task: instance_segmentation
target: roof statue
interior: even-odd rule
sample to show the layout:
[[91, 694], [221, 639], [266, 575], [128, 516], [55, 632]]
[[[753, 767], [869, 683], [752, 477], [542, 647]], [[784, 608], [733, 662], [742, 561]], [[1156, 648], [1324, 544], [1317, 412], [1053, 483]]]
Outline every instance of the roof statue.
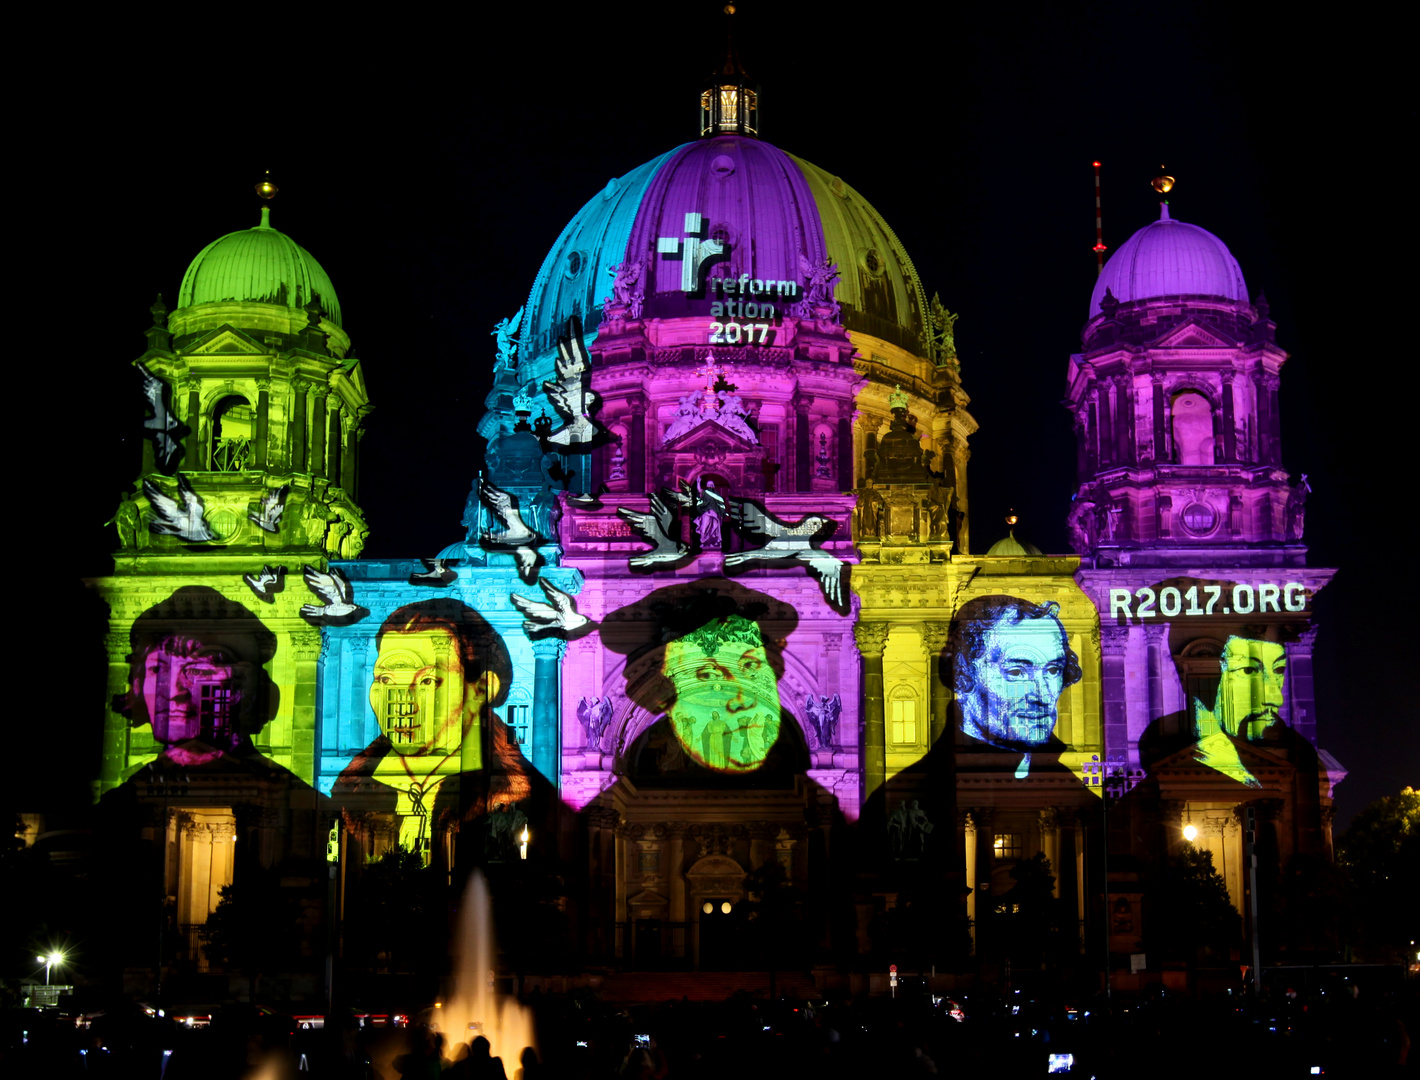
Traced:
[[953, 365], [957, 362], [957, 354], [954, 340], [954, 327], [959, 315], [950, 312], [941, 304], [939, 295], [934, 293], [930, 304], [923, 344], [928, 355], [939, 367]]
[[632, 320], [640, 319], [645, 295], [644, 272], [645, 263], [640, 260], [627, 260], [610, 267], [608, 272], [613, 278], [611, 306], [621, 309], [613, 314], [623, 313]]
[[505, 318], [497, 323], [492, 333], [497, 339], [497, 360], [495, 366], [495, 371], [503, 369], [516, 370], [516, 356], [518, 345], [517, 335], [522, 318], [524, 309], [520, 307], [511, 318]]
[[805, 286], [803, 298], [791, 309], [796, 317], [806, 319], [821, 319], [829, 321], [838, 321], [841, 307], [834, 297], [834, 290], [840, 276], [837, 264], [828, 256], [820, 262], [815, 262], [800, 254], [799, 259], [799, 271]]

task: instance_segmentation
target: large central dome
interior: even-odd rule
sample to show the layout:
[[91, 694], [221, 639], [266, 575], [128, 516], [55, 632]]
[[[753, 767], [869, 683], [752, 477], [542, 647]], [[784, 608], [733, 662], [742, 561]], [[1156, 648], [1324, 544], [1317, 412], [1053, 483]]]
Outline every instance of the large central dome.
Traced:
[[522, 357], [545, 356], [570, 316], [578, 313], [589, 331], [598, 324], [612, 284], [611, 267], [640, 261], [647, 269], [643, 318], [673, 318], [691, 315], [678, 261], [656, 258], [659, 243], [683, 240], [688, 216], [701, 215], [703, 237], [728, 244], [725, 274], [769, 281], [803, 281], [802, 259], [819, 266], [827, 259], [837, 264], [842, 275], [835, 292], [846, 326], [920, 354], [925, 300], [920, 280], [906, 251], [883, 219], [851, 186], [813, 165], [756, 138], [728, 134], [683, 145], [608, 183], [570, 222], [548, 254], [532, 288], [522, 326]]

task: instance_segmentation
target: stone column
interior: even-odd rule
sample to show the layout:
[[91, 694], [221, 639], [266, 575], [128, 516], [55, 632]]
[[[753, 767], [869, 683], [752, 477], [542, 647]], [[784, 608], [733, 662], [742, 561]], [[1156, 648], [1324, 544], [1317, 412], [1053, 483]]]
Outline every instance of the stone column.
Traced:
[[1222, 376], [1222, 393], [1223, 463], [1232, 463], [1238, 461], [1238, 450], [1236, 440], [1234, 377], [1233, 372], [1224, 372]]
[[1269, 446], [1266, 462], [1273, 465], [1280, 465], [1282, 461], [1281, 448], [1280, 412], [1278, 404], [1278, 393], [1280, 386], [1280, 379], [1277, 375], [1269, 373], [1263, 377], [1262, 386], [1265, 396], [1268, 418], [1267, 427]]
[[967, 887], [970, 891], [966, 897], [967, 915], [971, 923], [970, 932], [974, 946], [977, 939], [976, 924], [978, 907], [977, 902], [977, 822], [972, 812], [961, 812], [959, 819], [963, 827], [965, 875]]
[[1131, 464], [1135, 457], [1132, 446], [1133, 422], [1133, 408], [1132, 377], [1127, 375], [1118, 375], [1113, 378], [1116, 389], [1115, 437], [1116, 441], [1116, 459], [1119, 464]]
[[772, 850], [773, 832], [765, 821], [750, 823], [747, 828], [750, 838], [750, 870], [754, 871], [760, 869], [768, 859], [768, 852]]
[[977, 899], [974, 939], [979, 953], [986, 939], [985, 923], [992, 910], [991, 887], [995, 809], [991, 807], [974, 807], [970, 813], [976, 825], [975, 836], [975, 871], [967, 885], [974, 890], [972, 896]]
[[[669, 893], [669, 918], [672, 923], [683, 924], [687, 921], [686, 898], [686, 881], [684, 875], [684, 841], [688, 826], [687, 822], [677, 821], [667, 823], [667, 864], [664, 869]], [[672, 935], [672, 951], [675, 956], [681, 957], [686, 956], [688, 945], [686, 932], [682, 932], [679, 937]]]
[[341, 485], [352, 499], [356, 496], [357, 434], [360, 420], [358, 414], [352, 410], [346, 409], [343, 416], [340, 481]]
[[543, 638], [532, 643], [535, 664], [531, 759], [534, 766], [546, 778], [556, 784], [560, 769], [559, 751], [561, 739], [559, 729], [558, 673], [567, 642], [557, 638]]
[[128, 633], [109, 633], [104, 636], [104, 644], [108, 659], [107, 691], [104, 709], [102, 743], [99, 777], [94, 786], [94, 795], [98, 796], [120, 784], [127, 764], [129, 729], [128, 719], [110, 708], [108, 704], [129, 691], [130, 665], [126, 658], [130, 647]]
[[809, 410], [813, 399], [796, 392], [791, 401], [794, 430], [794, 491], [799, 492], [807, 492], [811, 490], [812, 465], [812, 424]]
[[883, 652], [889, 629], [886, 623], [860, 622], [854, 626], [855, 640], [863, 660], [864, 708], [863, 757], [863, 796], [864, 804], [886, 780], [884, 695], [883, 680]]
[[265, 379], [257, 381], [258, 395], [254, 428], [255, 453], [254, 457], [255, 467], [263, 470], [271, 459], [268, 446], [270, 427], [269, 421], [270, 401], [270, 381]]
[[1153, 371], [1151, 375], [1152, 387], [1153, 423], [1153, 449], [1149, 459], [1151, 463], [1169, 462], [1170, 458], [1167, 449], [1164, 394], [1163, 387], [1163, 373]]
[[1147, 724], [1156, 721], [1163, 715], [1164, 656], [1172, 663], [1172, 655], [1168, 647], [1169, 627], [1168, 623], [1144, 625], [1147, 657], [1147, 685], [1148, 715], [1145, 719]]
[[319, 477], [329, 476], [326, 466], [327, 400], [329, 392], [328, 387], [316, 384], [312, 389], [314, 396], [313, 414], [311, 424], [310, 451], [306, 469], [313, 475]]
[[837, 431], [837, 481], [840, 489], [847, 490], [854, 486], [854, 451], [852, 429], [853, 404], [851, 400], [840, 403]]
[[930, 745], [934, 746], [946, 731], [948, 708], [951, 692], [943, 677], [947, 672], [943, 655], [950, 634], [950, 624], [946, 622], [926, 622], [920, 627], [928, 664], [927, 683], [929, 698], [928, 706], [930, 722]]
[[294, 698], [292, 704], [291, 747], [291, 770], [307, 784], [314, 784], [319, 748], [316, 744], [318, 685], [318, 661], [324, 644], [319, 630], [312, 628], [291, 631], [289, 642], [293, 663]]
[[[614, 923], [625, 925], [628, 920], [627, 893], [627, 877], [630, 871], [629, 860], [627, 828], [623, 822], [614, 829], [615, 870], [614, 889], [615, 904], [614, 909]], [[613, 930], [613, 940], [615, 944], [615, 955], [624, 957], [627, 953], [629, 944], [625, 936], [626, 930], [618, 930], [614, 925]]]
[[1098, 419], [1099, 443], [1099, 465], [1103, 467], [1113, 463], [1115, 459], [1114, 416], [1109, 397], [1110, 381], [1104, 380], [1099, 385], [1096, 391]]
[[1104, 710], [1104, 752], [1100, 758], [1107, 761], [1110, 753], [1124, 753], [1128, 745], [1128, 706], [1125, 664], [1130, 627], [1102, 626], [1101, 640]]
[[185, 458], [187, 470], [202, 471], [207, 469], [206, 448], [201, 436], [201, 400], [199, 390], [194, 387], [189, 391], [187, 413], [184, 421], [190, 430], [186, 438]]
[[290, 441], [290, 465], [293, 471], [298, 472], [306, 471], [308, 460], [307, 433], [307, 394], [310, 384], [308, 380], [298, 377], [292, 379], [292, 408], [288, 426], [288, 437]]
[[1073, 428], [1077, 442], [1077, 484], [1085, 484], [1089, 479], [1091, 473], [1089, 459], [1089, 447], [1088, 442], [1089, 436], [1087, 412], [1083, 407], [1074, 412], [1073, 423]]
[[326, 452], [327, 468], [326, 474], [333, 484], [341, 484], [342, 456], [342, 427], [344, 408], [337, 397], [327, 408]]
[[1041, 848], [1050, 863], [1054, 880], [1052, 895], [1058, 899], [1061, 894], [1060, 843], [1060, 827], [1057, 813], [1054, 808], [1045, 808], [1038, 812]]
[[627, 404], [631, 410], [629, 429], [629, 446], [627, 450], [627, 491], [632, 492], [643, 492], [655, 489], [654, 478], [648, 482], [646, 461], [647, 431], [648, 424], [654, 424], [656, 418], [647, 416], [647, 404], [644, 396], [638, 394], [627, 397]]

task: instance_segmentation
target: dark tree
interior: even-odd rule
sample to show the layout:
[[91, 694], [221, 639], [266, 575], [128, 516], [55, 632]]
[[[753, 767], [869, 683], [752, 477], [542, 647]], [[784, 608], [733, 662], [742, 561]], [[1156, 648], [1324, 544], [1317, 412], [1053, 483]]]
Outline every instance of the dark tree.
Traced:
[[1211, 851], [1186, 843], [1170, 865], [1168, 877], [1157, 893], [1149, 926], [1150, 950], [1172, 958], [1196, 961], [1202, 956], [1226, 960], [1230, 950], [1240, 943], [1241, 919], [1230, 899], [1224, 879], [1213, 866]]
[[260, 978], [266, 974], [291, 971], [302, 967], [302, 906], [295, 891], [281, 888], [278, 880], [270, 874], [253, 874], [246, 880], [221, 887], [217, 906], [200, 931], [207, 960], [230, 972], [241, 972], [248, 977], [253, 1000], [260, 994]]
[[1351, 902], [1358, 918], [1352, 938], [1358, 958], [1374, 962], [1404, 962], [1410, 941], [1420, 940], [1420, 866], [1420, 793], [1407, 786], [1397, 795], [1376, 800], [1358, 813], [1337, 843], [1338, 862], [1348, 876]]

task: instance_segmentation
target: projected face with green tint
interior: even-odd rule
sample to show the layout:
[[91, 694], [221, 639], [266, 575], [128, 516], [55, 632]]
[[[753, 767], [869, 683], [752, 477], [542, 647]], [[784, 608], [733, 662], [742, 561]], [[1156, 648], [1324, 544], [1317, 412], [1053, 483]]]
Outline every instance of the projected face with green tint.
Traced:
[[1282, 724], [1281, 712], [1283, 704], [1286, 667], [1285, 644], [1233, 636], [1228, 639], [1221, 657], [1221, 678], [1215, 712], [1223, 730], [1230, 735], [1250, 741], [1262, 741], [1271, 727]]
[[748, 772], [761, 766], [779, 734], [780, 704], [776, 676], [767, 657], [758, 627], [748, 619], [735, 615], [715, 620], [666, 646], [663, 671], [674, 685], [676, 699], [671, 711], [672, 726], [686, 751], [701, 765], [726, 772]]
[[402, 755], [446, 755], [455, 753], [480, 716], [485, 699], [482, 683], [467, 685], [457, 642], [447, 629], [396, 631], [384, 633], [372, 678], [369, 701], [394, 753]]

